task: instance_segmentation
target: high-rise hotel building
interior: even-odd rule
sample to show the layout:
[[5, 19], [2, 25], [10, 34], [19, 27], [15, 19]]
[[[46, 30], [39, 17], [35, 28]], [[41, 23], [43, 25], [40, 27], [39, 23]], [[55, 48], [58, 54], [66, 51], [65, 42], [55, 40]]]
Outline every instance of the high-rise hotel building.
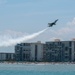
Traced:
[[39, 42], [33, 43], [25, 43], [17, 44], [15, 47], [15, 52], [16, 60], [19, 61], [37, 61], [52, 62], [71, 62], [75, 61], [75, 40], [69, 41], [61, 41], [58, 39], [54, 40], [56, 41], [52, 41], [44, 43]]
[[43, 44], [39, 41], [36, 43], [25, 43], [17, 44], [15, 47], [15, 52], [16, 60], [19, 61], [42, 61], [43, 59]]

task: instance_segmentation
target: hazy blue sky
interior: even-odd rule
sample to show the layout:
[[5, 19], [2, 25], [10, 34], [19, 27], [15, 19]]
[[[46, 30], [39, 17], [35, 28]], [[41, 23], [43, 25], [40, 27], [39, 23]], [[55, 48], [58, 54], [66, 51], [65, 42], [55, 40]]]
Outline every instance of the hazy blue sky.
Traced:
[[[58, 38], [62, 40], [72, 40], [70, 39], [75, 38], [75, 0], [0, 0], [0, 44], [3, 40], [4, 41], [10, 38], [11, 37], [21, 36], [23, 32], [24, 33], [28, 33], [31, 34], [39, 31], [44, 29], [48, 26], [48, 22], [52, 22], [56, 19], [59, 19], [59, 21], [58, 21], [56, 26], [51, 27], [51, 28], [44, 32], [44, 34], [40, 35], [36, 38], [31, 41], [38, 41], [38, 40], [42, 41], [55, 40], [53, 39]], [[7, 52], [11, 51], [13, 51], [15, 50], [11, 48], [13, 47], [3, 47], [5, 48], [0, 48], [0, 51], [9, 51]]]
[[0, 31], [10, 30], [22, 32], [33, 33], [43, 29], [47, 27], [47, 23], [50, 22], [54, 21], [55, 19], [59, 19], [58, 23], [56, 24], [58, 25], [52, 28], [53, 29], [58, 29], [62, 27], [65, 27], [66, 23], [70, 21], [72, 21], [72, 20], [75, 16], [75, 0], [0, 0]]

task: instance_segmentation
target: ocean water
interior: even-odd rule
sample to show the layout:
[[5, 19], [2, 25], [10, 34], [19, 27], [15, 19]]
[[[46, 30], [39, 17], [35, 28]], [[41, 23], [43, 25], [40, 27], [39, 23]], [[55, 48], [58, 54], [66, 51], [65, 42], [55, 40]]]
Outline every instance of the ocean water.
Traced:
[[10, 64], [4, 63], [0, 63], [0, 75], [75, 75], [75, 64], [24, 64], [20, 63], [16, 64], [15, 62], [14, 64], [8, 63]]

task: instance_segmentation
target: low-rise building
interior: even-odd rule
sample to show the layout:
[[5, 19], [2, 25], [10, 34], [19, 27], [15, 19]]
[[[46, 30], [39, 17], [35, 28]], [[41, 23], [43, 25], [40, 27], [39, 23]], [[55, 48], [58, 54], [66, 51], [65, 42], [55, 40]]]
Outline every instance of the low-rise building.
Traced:
[[0, 61], [14, 61], [15, 59], [15, 53], [0, 53]]

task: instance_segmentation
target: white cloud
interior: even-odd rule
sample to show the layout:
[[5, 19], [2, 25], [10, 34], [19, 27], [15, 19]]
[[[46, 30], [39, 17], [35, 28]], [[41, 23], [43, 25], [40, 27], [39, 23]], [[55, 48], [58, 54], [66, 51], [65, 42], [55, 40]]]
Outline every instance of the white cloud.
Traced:
[[[4, 46], [10, 46], [14, 45], [18, 43], [24, 42], [25, 41], [26, 42], [28, 40], [33, 39], [47, 30], [48, 28], [45, 29], [36, 33], [34, 33], [30, 35], [24, 35], [20, 37], [14, 38], [10, 38], [9, 34], [8, 36], [5, 36], [1, 39], [0, 37], [0, 43], [1, 41], [0, 45], [2, 48], [2, 46], [6, 47]], [[3, 38], [4, 38], [4, 39], [3, 40]]]
[[65, 38], [64, 39], [64, 40], [67, 39], [65, 40], [71, 39], [75, 37], [75, 18], [70, 22], [69, 22], [65, 25], [63, 26], [65, 27], [58, 29], [60, 30], [56, 30], [55, 37]]
[[69, 21], [64, 29], [63, 27], [63, 31], [65, 28], [66, 32], [75, 32], [75, 17], [70, 23]]
[[10, 39], [14, 39], [22, 37], [26, 35], [28, 35], [28, 33], [24, 33], [15, 31], [9, 30], [7, 30], [3, 32], [0, 32], [0, 42], [4, 40], [8, 40], [7, 41]]
[[[55, 28], [55, 30], [50, 28], [47, 30], [42, 34], [35, 38], [31, 40], [27, 41], [25, 42], [29, 42], [30, 41], [31, 42], [35, 41], [33, 42], [40, 41], [44, 42], [49, 41], [53, 41], [55, 39], [66, 40], [70, 40], [75, 37], [75, 23], [74, 25], [75, 21], [75, 17], [70, 23], [70, 26], [69, 24], [63, 25], [65, 27], [62, 28], [61, 26], [61, 28], [56, 30]], [[0, 35], [0, 39], [6, 40], [6, 39], [8, 40], [11, 39], [19, 37], [22, 37], [26, 34], [27, 36], [27, 33], [15, 32], [17, 31], [15, 31], [8, 30], [2, 33], [1, 31]], [[9, 35], [9, 38], [8, 39], [7, 38]], [[3, 38], [1, 38], [2, 35]], [[72, 25], [72, 26], [71, 27], [71, 25]]]
[[53, 41], [55, 39], [66, 40], [70, 40], [74, 38], [75, 38], [75, 18], [70, 22], [69, 23], [71, 24], [66, 23], [68, 24], [62, 25], [65, 27], [62, 27], [56, 30], [54, 29], [50, 29], [52, 28], [48, 29], [45, 33], [44, 31], [44, 34], [41, 35], [35, 39], [34, 38], [34, 42], [36, 39], [36, 41], [41, 40], [42, 42], [45, 41], [43, 42], [48, 41]]
[[72, 21], [67, 23], [68, 26], [75, 26], [75, 17]]

